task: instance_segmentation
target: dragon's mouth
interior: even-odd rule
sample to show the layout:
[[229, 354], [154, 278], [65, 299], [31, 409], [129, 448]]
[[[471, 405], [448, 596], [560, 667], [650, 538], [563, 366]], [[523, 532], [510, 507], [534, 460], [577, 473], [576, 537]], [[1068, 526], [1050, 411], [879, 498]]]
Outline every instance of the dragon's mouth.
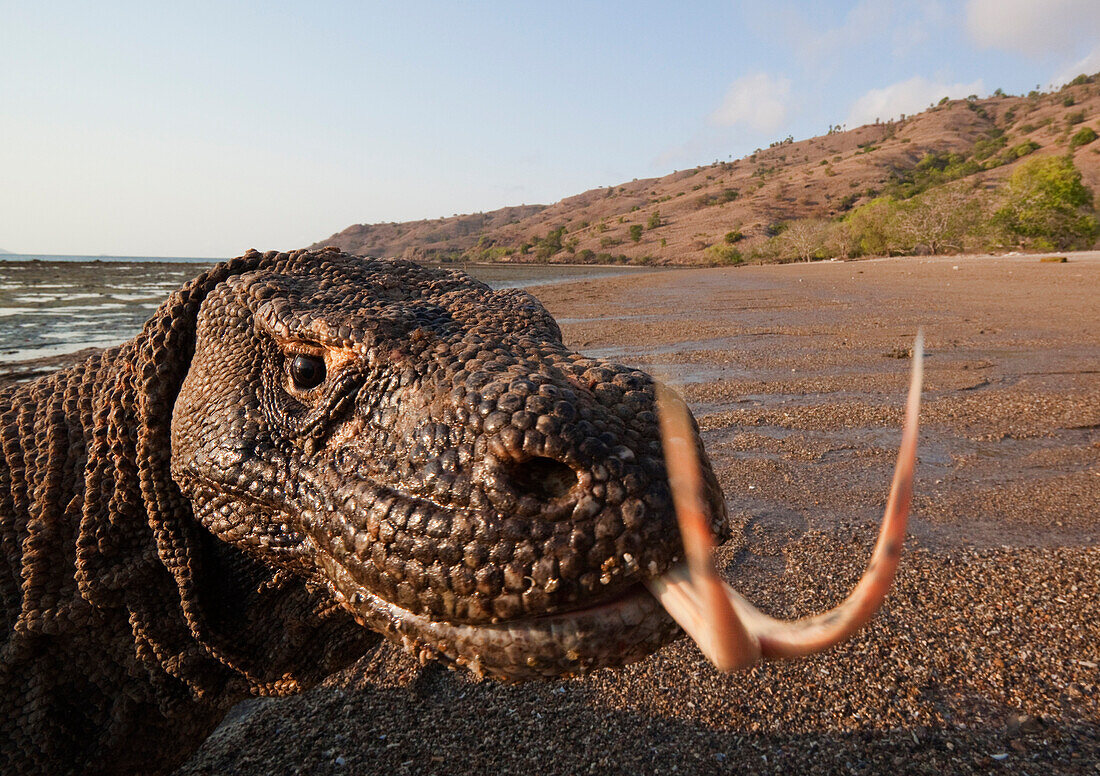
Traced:
[[337, 597], [361, 625], [375, 629], [419, 657], [423, 664], [432, 659], [467, 668], [476, 675], [511, 681], [579, 674], [598, 668], [624, 665], [642, 659], [681, 634], [680, 628], [642, 583], [634, 584], [611, 599], [578, 608], [488, 624], [450, 623], [414, 613], [382, 598], [359, 585], [341, 565], [326, 558], [330, 579], [334, 580]]
[[362, 625], [375, 629], [417, 655], [423, 663], [432, 659], [467, 668], [477, 675], [512, 680], [570, 675], [601, 667], [618, 666], [641, 659], [678, 635], [677, 622], [721, 670], [743, 668], [762, 658], [786, 658], [817, 653], [850, 637], [868, 621], [883, 601], [893, 580], [905, 532], [915, 464], [923, 346], [918, 336], [900, 451], [879, 539], [865, 574], [847, 599], [827, 613], [786, 623], [765, 616], [719, 578], [712, 561], [713, 538], [708, 525], [701, 468], [689, 415], [682, 401], [669, 388], [658, 386], [661, 433], [686, 559], [664, 572], [627, 587], [617, 595], [563, 611], [512, 618], [483, 625], [437, 621], [380, 598], [355, 581], [350, 571], [326, 553], [320, 554], [337, 598]]
[[[570, 612], [619, 597], [627, 588], [668, 571], [679, 559], [680, 547], [666, 540], [677, 524], [670, 502], [647, 512], [645, 525], [623, 531], [614, 544], [599, 537], [606, 517], [622, 521], [618, 505], [606, 505], [594, 514], [571, 520], [504, 513], [492, 507], [447, 504], [397, 486], [346, 482], [330, 507], [305, 507], [309, 499], [299, 499], [296, 515], [285, 522], [301, 526], [312, 553], [341, 568], [350, 582], [344, 586], [349, 597], [369, 597], [432, 622], [485, 626]], [[580, 499], [565, 502], [565, 514], [574, 511]]]

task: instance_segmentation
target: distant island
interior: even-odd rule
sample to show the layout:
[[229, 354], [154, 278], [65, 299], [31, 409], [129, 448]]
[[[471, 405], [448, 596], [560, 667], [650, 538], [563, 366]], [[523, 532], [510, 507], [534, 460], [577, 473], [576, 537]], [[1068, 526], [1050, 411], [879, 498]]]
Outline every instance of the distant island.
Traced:
[[1092, 193], [1100, 184], [1100, 76], [1080, 76], [1056, 92], [1011, 96], [998, 90], [988, 98], [944, 99], [919, 114], [850, 129], [833, 125], [821, 136], [797, 142], [789, 135], [744, 158], [677, 171], [669, 175], [590, 190], [549, 205], [522, 205], [489, 212], [409, 222], [353, 225], [317, 243], [367, 255], [447, 262], [498, 262], [696, 264], [715, 265], [916, 253], [1005, 250], [1063, 250], [1094, 247], [1100, 234]]
[[0, 249], [0, 255], [14, 255], [12, 252], [2, 249]]

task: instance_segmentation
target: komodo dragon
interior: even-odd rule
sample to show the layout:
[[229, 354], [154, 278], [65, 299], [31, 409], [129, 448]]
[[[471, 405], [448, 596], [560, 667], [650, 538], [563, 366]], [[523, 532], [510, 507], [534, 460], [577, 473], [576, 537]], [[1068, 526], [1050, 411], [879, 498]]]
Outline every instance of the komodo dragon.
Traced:
[[[0, 646], [0, 773], [159, 773], [173, 769], [210, 733], [230, 706], [247, 696], [296, 693], [355, 660], [385, 635], [421, 656], [507, 680], [564, 675], [641, 659], [681, 633], [654, 595], [673, 599], [681, 545], [664, 463], [653, 381], [646, 374], [569, 351], [554, 320], [532, 296], [517, 290], [494, 291], [461, 273], [326, 251], [248, 254], [208, 270], [167, 299], [136, 338], [71, 368], [0, 392], [0, 611], [8, 634]], [[705, 458], [694, 471], [694, 516], [704, 534], [726, 531], [722, 494]], [[690, 458], [702, 448], [691, 425], [678, 439]], [[766, 632], [745, 647], [770, 656]], [[732, 605], [757, 629], [755, 616], [732, 594]]]

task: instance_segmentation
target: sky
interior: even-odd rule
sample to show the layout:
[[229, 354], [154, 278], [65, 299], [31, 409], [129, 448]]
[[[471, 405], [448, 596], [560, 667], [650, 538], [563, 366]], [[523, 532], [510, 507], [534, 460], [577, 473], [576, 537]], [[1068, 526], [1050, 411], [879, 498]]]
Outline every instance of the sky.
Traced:
[[0, 249], [20, 253], [230, 257], [251, 248], [285, 250], [308, 245], [352, 224], [432, 218], [520, 204], [547, 203], [591, 189], [748, 154], [790, 134], [797, 139], [921, 110], [941, 98], [1049, 88], [1100, 69], [1100, 2], [1096, 0], [900, 0], [629, 2], [324, 2], [0, 2]]

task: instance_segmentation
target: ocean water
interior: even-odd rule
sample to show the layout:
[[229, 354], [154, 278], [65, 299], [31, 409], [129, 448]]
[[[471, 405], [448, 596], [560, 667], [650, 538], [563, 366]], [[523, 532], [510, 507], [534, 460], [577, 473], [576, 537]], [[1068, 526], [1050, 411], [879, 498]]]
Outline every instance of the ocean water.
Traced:
[[[89, 347], [109, 347], [133, 337], [169, 293], [214, 264], [212, 259], [85, 256], [44, 256], [0, 254], [0, 364], [60, 355]], [[469, 265], [461, 268], [494, 288], [527, 287], [574, 280], [648, 271], [644, 268], [600, 266], [522, 265]]]

